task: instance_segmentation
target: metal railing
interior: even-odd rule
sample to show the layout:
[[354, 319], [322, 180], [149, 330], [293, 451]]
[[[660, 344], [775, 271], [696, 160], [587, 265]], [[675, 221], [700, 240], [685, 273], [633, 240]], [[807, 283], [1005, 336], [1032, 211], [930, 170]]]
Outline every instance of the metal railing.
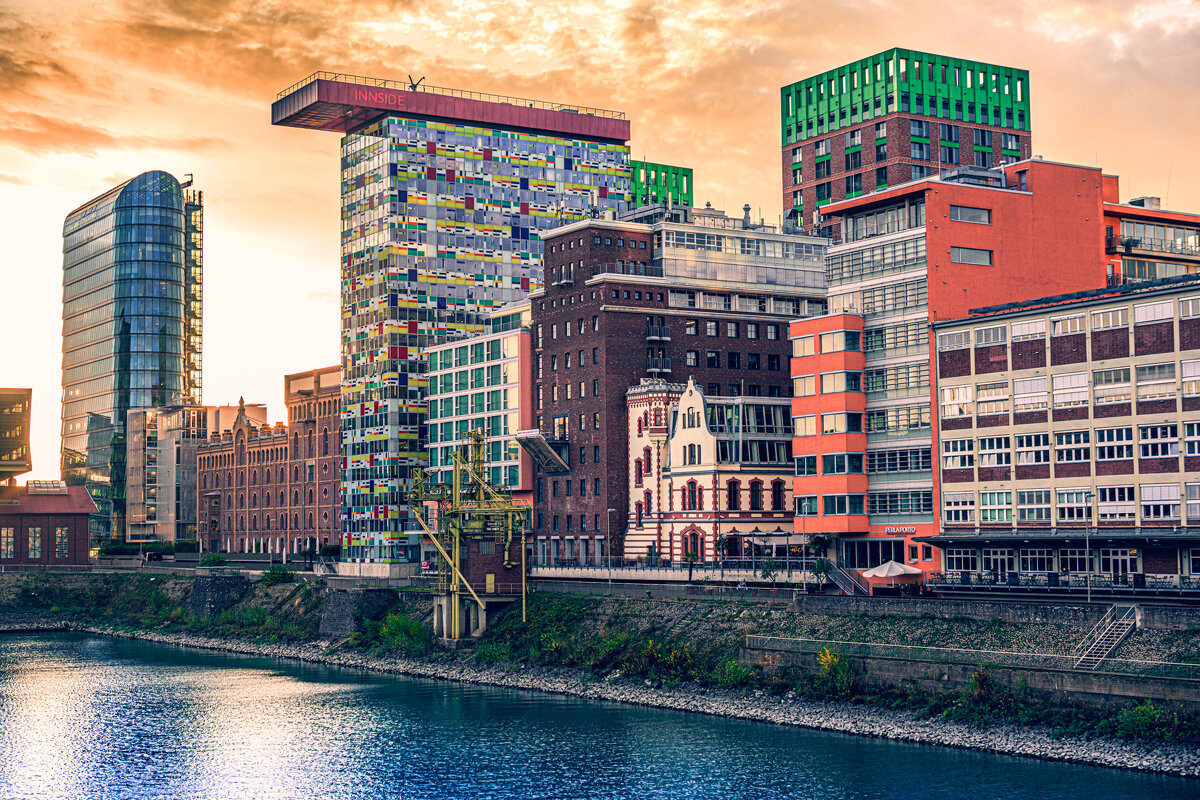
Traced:
[[664, 325], [648, 325], [646, 328], [646, 339], [670, 340], [669, 327]]
[[851, 570], [846, 570], [834, 565], [830, 561], [829, 578], [847, 594], [852, 596], [856, 594], [870, 595], [870, 585], [862, 576]]
[[[1053, 654], [938, 647], [914, 645], [903, 645], [751, 635], [746, 635], [746, 648], [813, 654], [818, 654], [827, 648], [842, 655], [875, 658], [887, 658], [938, 663], [1043, 669], [1096, 674], [1094, 669], [1075, 669], [1075, 655]], [[1200, 680], [1200, 664], [1105, 658], [1103, 673], [1192, 680]]]
[[633, 262], [620, 262], [616, 263], [607, 263], [596, 266], [593, 271], [594, 277], [603, 274], [615, 274], [634, 275], [650, 277], [664, 277], [663, 267], [652, 264]]
[[1064, 575], [1059, 573], [1027, 573], [1011, 571], [1004, 573], [985, 571], [957, 571], [929, 572], [925, 582], [931, 586], [955, 590], [1036, 589], [1056, 591], [1085, 592], [1089, 585], [1093, 591], [1112, 591], [1126, 593], [1142, 592], [1151, 593], [1177, 593], [1200, 592], [1200, 576], [1127, 574], [1121, 575], [1074, 573]]
[[624, 112], [591, 107], [543, 101], [526, 98], [432, 86], [424, 83], [414, 86], [408, 82], [323, 71], [318, 71], [277, 94], [277, 101], [318, 80], [324, 80], [403, 91], [421, 92], [438, 95], [540, 109], [616, 119], [625, 119]]
[[672, 371], [672, 359], [663, 357], [647, 357], [646, 369], [649, 371], [668, 372]]

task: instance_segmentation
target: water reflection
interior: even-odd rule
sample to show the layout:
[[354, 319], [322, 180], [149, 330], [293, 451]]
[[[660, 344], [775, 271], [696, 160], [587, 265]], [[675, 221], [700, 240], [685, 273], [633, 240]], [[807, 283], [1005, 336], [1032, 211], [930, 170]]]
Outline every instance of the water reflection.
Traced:
[[898, 798], [1008, 798], [1022, 794], [1059, 798], [1195, 798], [1197, 782], [903, 744], [511, 691], [385, 677], [257, 659], [201, 653], [89, 636], [11, 636], [0, 638], [0, 797], [10, 798], [562, 798]]

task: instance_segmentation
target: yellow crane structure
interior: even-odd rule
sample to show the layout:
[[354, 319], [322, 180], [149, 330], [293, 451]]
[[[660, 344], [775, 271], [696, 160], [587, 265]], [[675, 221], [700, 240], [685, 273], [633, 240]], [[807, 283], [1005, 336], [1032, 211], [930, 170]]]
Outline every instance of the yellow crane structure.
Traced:
[[525, 527], [530, 508], [514, 504], [509, 489], [492, 485], [486, 478], [486, 437], [481, 430], [470, 431], [468, 444], [452, 453], [451, 482], [435, 482], [431, 473], [423, 470], [416, 473], [411, 495], [414, 514], [437, 551], [437, 575], [434, 590], [434, 631], [447, 642], [476, 637], [486, 629], [488, 604], [507, 605], [520, 598], [523, 622], [526, 617]]

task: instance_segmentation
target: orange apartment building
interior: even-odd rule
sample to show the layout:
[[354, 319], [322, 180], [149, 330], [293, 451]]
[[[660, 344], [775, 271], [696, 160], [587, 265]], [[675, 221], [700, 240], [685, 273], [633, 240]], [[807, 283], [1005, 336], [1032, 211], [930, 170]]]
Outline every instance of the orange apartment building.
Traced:
[[1118, 179], [1093, 168], [1031, 159], [990, 170], [968, 167], [827, 206], [824, 213], [840, 220], [844, 239], [827, 250], [828, 316], [791, 323], [793, 394], [796, 526], [835, 537], [829, 556], [843, 569], [863, 571], [893, 558], [932, 573], [942, 569], [940, 551], [927, 539], [941, 532], [937, 443], [936, 378], [929, 373], [935, 355], [929, 329], [932, 323], [966, 317], [972, 309], [1195, 271], [1200, 251], [1193, 233], [1179, 234], [1187, 216], [1158, 211], [1150, 200], [1120, 205]]

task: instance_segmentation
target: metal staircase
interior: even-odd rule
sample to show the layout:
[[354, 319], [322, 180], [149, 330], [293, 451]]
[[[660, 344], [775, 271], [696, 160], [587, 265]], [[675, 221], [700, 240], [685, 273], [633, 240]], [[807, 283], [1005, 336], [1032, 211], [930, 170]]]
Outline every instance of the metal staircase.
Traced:
[[846, 595], [855, 596], [864, 596], [870, 594], [868, 586], [862, 577], [854, 573], [843, 569], [831, 563], [828, 576]]
[[1122, 609], [1117, 606], [1112, 606], [1075, 649], [1073, 655], [1078, 656], [1074, 668], [1082, 670], [1095, 670], [1132, 632], [1136, 627], [1136, 606], [1129, 606]]

